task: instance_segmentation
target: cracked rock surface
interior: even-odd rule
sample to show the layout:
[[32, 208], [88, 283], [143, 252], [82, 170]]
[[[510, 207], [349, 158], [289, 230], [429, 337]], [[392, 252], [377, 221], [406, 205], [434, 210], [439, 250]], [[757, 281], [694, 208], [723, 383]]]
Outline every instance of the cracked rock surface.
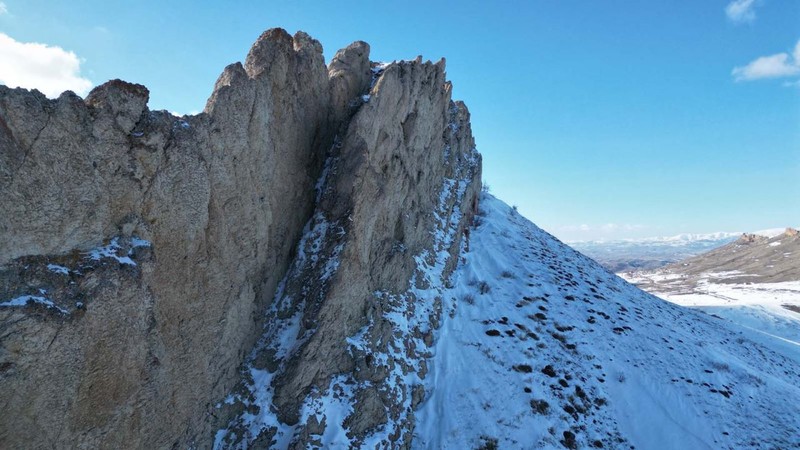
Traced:
[[[269, 390], [281, 424], [297, 428], [294, 445], [314, 442], [326, 419], [310, 420], [301, 408], [342, 376], [360, 384], [349, 428], [359, 437], [384, 425], [397, 443], [414, 424], [404, 398], [380, 388], [401, 364], [382, 360], [389, 338], [407, 343], [409, 356], [422, 354], [413, 330], [398, 335], [380, 319], [382, 311], [416, 299], [409, 292], [420, 269], [441, 259], [442, 273], [451, 272], [478, 197], [481, 157], [475, 152], [465, 105], [451, 101], [443, 64], [418, 60], [384, 64], [370, 63], [368, 44], [359, 41], [340, 51], [326, 67], [320, 43], [303, 33], [273, 29], [261, 34], [244, 61], [224, 68], [202, 114], [181, 117], [148, 109], [148, 88], [116, 79], [97, 87], [84, 99], [68, 91], [52, 101], [37, 91], [0, 87], [0, 324], [0, 405], [7, 413], [0, 416], [0, 447], [159, 448], [211, 447], [216, 437], [254, 405], [215, 406], [253, 381], [249, 367], [271, 367]], [[268, 330], [282, 329], [293, 316], [302, 321], [294, 336], [297, 346], [278, 351]], [[376, 344], [354, 350], [348, 339], [361, 332]], [[251, 447], [269, 446], [269, 434], [249, 433]], [[403, 382], [402, 390], [411, 400], [413, 385]]]

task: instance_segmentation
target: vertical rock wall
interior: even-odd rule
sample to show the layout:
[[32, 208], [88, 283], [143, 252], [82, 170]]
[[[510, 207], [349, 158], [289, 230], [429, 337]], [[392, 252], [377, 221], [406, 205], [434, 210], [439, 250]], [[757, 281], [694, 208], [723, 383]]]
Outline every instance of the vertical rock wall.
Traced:
[[466, 106], [450, 101], [451, 85], [445, 80], [444, 61], [435, 64], [418, 60], [375, 66], [376, 79], [365, 104], [356, 112], [339, 144], [331, 152], [320, 187], [317, 208], [299, 248], [298, 256], [271, 308], [265, 334], [250, 359], [242, 389], [234, 394], [239, 414], [221, 434], [221, 446], [267, 446], [300, 448], [337, 445], [359, 446], [378, 441], [398, 448], [409, 445], [414, 424], [413, 409], [422, 398], [420, 383], [426, 372], [424, 361], [442, 310], [437, 290], [455, 266], [476, 206], [480, 185], [480, 157], [475, 150]]
[[[258, 334], [262, 314], [290, 262], [291, 253], [313, 209], [314, 189], [326, 151], [351, 109], [345, 98], [358, 98], [369, 84], [368, 45], [359, 42], [337, 56], [335, 77], [329, 79], [320, 44], [301, 32], [293, 37], [276, 28], [261, 35], [242, 64], [231, 65], [222, 73], [202, 115], [181, 118], [147, 109], [148, 91], [142, 86], [115, 80], [98, 87], [84, 100], [68, 92], [51, 101], [38, 92], [0, 88], [0, 304], [35, 296], [44, 300], [0, 308], [0, 405], [5, 412], [0, 419], [0, 447], [8, 448], [51, 446], [162, 448], [207, 438], [207, 404], [227, 391], [236, 380], [236, 370]], [[117, 246], [95, 262], [85, 253], [119, 236]], [[134, 265], [118, 261], [128, 257]]]
[[[180, 117], [147, 109], [147, 88], [117, 80], [99, 86], [84, 100], [69, 92], [52, 101], [37, 92], [0, 87], [0, 405], [0, 447], [164, 448], [248, 445], [254, 447], [320, 444], [340, 426], [353, 446], [379, 439], [399, 447], [409, 442], [427, 348], [441, 308], [434, 286], [453, 270], [476, 205], [480, 176], [480, 157], [475, 150], [465, 105], [452, 102], [443, 63], [412, 61], [370, 65], [368, 45], [359, 41], [340, 51], [326, 68], [320, 44], [301, 32], [292, 36], [276, 28], [261, 35], [244, 62], [226, 67], [201, 115]], [[337, 419], [321, 404], [342, 388], [350, 412]]]

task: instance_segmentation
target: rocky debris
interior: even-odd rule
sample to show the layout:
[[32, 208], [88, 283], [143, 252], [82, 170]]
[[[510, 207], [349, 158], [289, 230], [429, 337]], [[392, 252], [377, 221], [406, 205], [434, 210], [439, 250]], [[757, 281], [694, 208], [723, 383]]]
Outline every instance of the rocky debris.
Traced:
[[739, 245], [748, 244], [760, 243], [768, 241], [769, 239], [768, 237], [755, 234], [745, 233], [735, 242]]
[[[229, 420], [211, 405], [228, 394], [239, 379], [238, 368], [260, 335], [280, 282], [290, 265], [303, 232], [317, 205], [317, 185], [328, 153], [336, 142], [343, 143], [334, 193], [322, 209], [334, 220], [358, 220], [346, 230], [348, 240], [342, 259], [346, 262], [334, 289], [343, 291], [307, 314], [307, 323], [320, 325], [319, 350], [295, 361], [317, 358], [323, 373], [296, 371], [284, 381], [303, 390], [350, 366], [341, 359], [344, 342], [329, 340], [327, 345], [341, 346], [328, 354], [321, 336], [339, 337], [365, 320], [365, 298], [347, 296], [390, 283], [347, 279], [367, 274], [397, 280], [414, 270], [386, 257], [400, 234], [430, 223], [428, 205], [442, 181], [441, 153], [449, 96], [443, 93], [443, 66], [416, 64], [402, 70], [419, 84], [432, 83], [428, 90], [401, 80], [379, 100], [365, 105], [374, 109], [350, 132], [349, 118], [360, 111], [372, 79], [368, 45], [358, 42], [341, 51], [327, 68], [320, 44], [304, 33], [272, 29], [259, 37], [244, 62], [225, 67], [202, 114], [180, 118], [147, 108], [148, 92], [144, 86], [113, 80], [94, 89], [84, 100], [69, 91], [52, 101], [36, 91], [0, 87], [0, 278], [4, 283], [0, 303], [34, 295], [39, 285], [65, 314], [34, 301], [0, 309], [0, 368], [0, 404], [6, 412], [0, 420], [0, 446], [8, 448], [55, 446], [152, 448], [210, 446], [217, 427]], [[152, 244], [140, 254], [116, 247], [87, 272], [81, 255], [116, 238], [120, 247], [137, 238]], [[413, 219], [398, 226], [399, 207]], [[297, 406], [297, 401], [282, 397], [282, 407]], [[406, 169], [431, 164], [417, 174]], [[136, 265], [122, 264], [118, 259], [130, 257]], [[387, 146], [402, 136], [403, 146]], [[415, 251], [430, 242], [419, 241]], [[342, 318], [352, 322], [327, 323]]]

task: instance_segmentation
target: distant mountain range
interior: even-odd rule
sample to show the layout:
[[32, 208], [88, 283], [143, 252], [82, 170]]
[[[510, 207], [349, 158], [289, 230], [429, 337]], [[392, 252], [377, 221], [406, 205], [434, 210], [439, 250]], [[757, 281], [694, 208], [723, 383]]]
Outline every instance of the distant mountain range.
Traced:
[[[637, 270], [653, 270], [689, 258], [696, 256], [734, 241], [745, 233], [742, 232], [717, 232], [704, 234], [694, 233], [680, 234], [674, 236], [602, 241], [580, 241], [567, 243], [572, 247], [597, 261], [605, 267], [615, 273]], [[751, 234], [772, 238], [784, 232], [785, 228], [775, 228], [757, 231]]]
[[723, 246], [697, 256], [655, 270], [627, 272], [620, 274], [624, 279], [653, 294], [677, 304], [694, 308], [758, 332], [766, 344], [796, 359], [800, 359], [800, 233], [795, 229], [789, 228], [771, 237], [755, 234], [744, 234], [734, 241]]
[[640, 278], [646, 275], [649, 280], [661, 286], [657, 291], [680, 295], [694, 292], [699, 284], [704, 280], [722, 284], [800, 282], [800, 234], [795, 228], [786, 228], [784, 231], [771, 237], [763, 234], [743, 234], [737, 239], [723, 246], [685, 260], [667, 265], [658, 270], [631, 272], [625, 274], [627, 279]]

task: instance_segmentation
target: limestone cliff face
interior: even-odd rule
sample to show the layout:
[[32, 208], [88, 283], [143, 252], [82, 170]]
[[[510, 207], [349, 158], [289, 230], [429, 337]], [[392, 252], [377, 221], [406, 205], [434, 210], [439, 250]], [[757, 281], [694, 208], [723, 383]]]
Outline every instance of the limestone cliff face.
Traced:
[[[0, 407], [0, 446], [113, 447], [159, 448], [221, 444], [312, 443], [326, 426], [324, 418], [310, 420], [303, 409], [345, 376], [354, 383], [353, 412], [345, 421], [356, 443], [384, 428], [395, 445], [403, 445], [413, 424], [414, 383], [392, 381], [399, 371], [424, 376], [424, 370], [393, 354], [393, 345], [404, 345], [409, 359], [424, 360], [424, 337], [437, 311], [432, 305], [418, 329], [399, 330], [386, 314], [423, 304], [421, 273], [435, 266], [443, 277], [452, 269], [477, 200], [481, 158], [475, 153], [466, 107], [450, 101], [450, 84], [444, 80], [444, 63], [405, 62], [370, 66], [368, 45], [359, 41], [338, 52], [326, 68], [320, 44], [301, 32], [292, 36], [278, 29], [263, 33], [243, 63], [226, 67], [201, 115], [178, 117], [147, 109], [148, 89], [116, 80], [98, 87], [84, 100], [68, 92], [53, 101], [36, 92], [0, 87], [0, 288]], [[277, 411], [273, 428], [248, 419], [266, 406]], [[258, 406], [246, 398], [268, 395], [271, 404]]]
[[[325, 436], [343, 434], [340, 445], [372, 447], [375, 442], [398, 448], [409, 446], [414, 424], [414, 409], [424, 396], [420, 382], [426, 373], [425, 359], [441, 314], [441, 295], [429, 285], [428, 278], [446, 279], [455, 266], [477, 204], [480, 182], [480, 158], [475, 149], [465, 105], [450, 101], [451, 85], [445, 81], [444, 61], [435, 64], [418, 60], [375, 66], [376, 79], [366, 101], [350, 122], [345, 134], [329, 154], [314, 215], [299, 246], [298, 254], [269, 312], [266, 330], [244, 371], [245, 381], [222, 409], [239, 411], [237, 417], [217, 436], [224, 447], [268, 446], [301, 448], [331, 445]], [[340, 416], [329, 403], [348, 405]]]

